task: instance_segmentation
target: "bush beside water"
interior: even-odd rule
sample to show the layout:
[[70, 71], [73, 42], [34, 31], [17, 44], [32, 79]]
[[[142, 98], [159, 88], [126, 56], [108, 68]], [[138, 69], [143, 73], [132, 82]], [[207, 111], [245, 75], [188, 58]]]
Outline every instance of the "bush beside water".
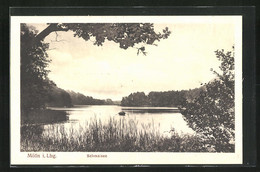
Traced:
[[67, 120], [67, 113], [63, 111], [59, 111], [46, 109], [34, 109], [26, 112], [22, 112], [21, 119], [21, 123], [22, 125], [27, 124], [40, 124], [51, 123], [55, 123], [65, 121]]

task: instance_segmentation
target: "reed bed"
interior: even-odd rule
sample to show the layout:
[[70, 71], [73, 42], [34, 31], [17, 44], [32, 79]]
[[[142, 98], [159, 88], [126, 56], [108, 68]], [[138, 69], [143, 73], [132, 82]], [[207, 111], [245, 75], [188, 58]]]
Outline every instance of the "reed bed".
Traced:
[[141, 128], [137, 129], [138, 121], [131, 119], [126, 121], [124, 118], [118, 119], [111, 118], [105, 123], [97, 119], [93, 119], [87, 122], [83, 125], [67, 127], [63, 124], [42, 126], [43, 125], [29, 125], [21, 127], [21, 151], [49, 151], [56, 152], [54, 151], [63, 152], [206, 152], [210, 151], [199, 137], [195, 135], [180, 135], [174, 132], [171, 133], [170, 137], [164, 137], [154, 125], [152, 122], [147, 125], [143, 124]]

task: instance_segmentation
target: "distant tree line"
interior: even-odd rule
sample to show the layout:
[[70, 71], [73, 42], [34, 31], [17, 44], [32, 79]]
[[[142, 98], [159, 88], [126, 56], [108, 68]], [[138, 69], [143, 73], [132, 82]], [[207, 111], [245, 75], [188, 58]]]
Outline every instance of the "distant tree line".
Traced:
[[103, 100], [99, 99], [96, 99], [90, 96], [86, 96], [80, 93], [77, 93], [73, 91], [67, 91], [71, 98], [72, 104], [77, 105], [112, 105], [115, 103], [110, 99]]
[[144, 92], [138, 92], [132, 93], [128, 96], [127, 97], [123, 97], [121, 103], [122, 106], [150, 106], [173, 107], [182, 106], [187, 103], [185, 102], [190, 102], [199, 96], [200, 92], [204, 89], [203, 85], [202, 87], [193, 89], [177, 91], [173, 91], [155, 92], [151, 92], [147, 95], [146, 96]]
[[46, 100], [45, 106], [50, 107], [71, 107], [74, 105], [112, 105], [115, 103], [110, 99], [103, 100], [99, 99], [96, 99], [90, 96], [86, 96], [80, 93], [77, 93], [73, 91], [66, 91], [63, 89], [59, 88], [55, 85], [54, 85], [46, 92], [47, 98], [47, 102]]

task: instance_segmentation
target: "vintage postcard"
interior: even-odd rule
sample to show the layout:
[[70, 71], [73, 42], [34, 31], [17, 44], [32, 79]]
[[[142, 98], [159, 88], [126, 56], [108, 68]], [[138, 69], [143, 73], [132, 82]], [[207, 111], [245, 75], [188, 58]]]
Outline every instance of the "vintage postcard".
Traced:
[[11, 134], [11, 165], [112, 165], [169, 164], [242, 164], [242, 38], [242, 16], [11, 16], [10, 67], [11, 112], [10, 116]]

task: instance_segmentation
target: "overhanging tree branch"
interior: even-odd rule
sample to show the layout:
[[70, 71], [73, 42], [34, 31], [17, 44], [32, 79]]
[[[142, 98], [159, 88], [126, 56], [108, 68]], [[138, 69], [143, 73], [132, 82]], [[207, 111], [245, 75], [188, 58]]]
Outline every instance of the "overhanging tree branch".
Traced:
[[44, 40], [45, 36], [46, 37], [51, 33], [57, 31], [68, 31], [69, 29], [65, 27], [61, 27], [58, 23], [51, 23], [50, 25], [41, 32], [37, 35], [36, 36], [34, 40], [34, 43], [38, 43], [36, 42]]
[[[134, 45], [138, 45], [140, 43], [148, 45], [155, 45], [154, 42], [163, 39], [167, 39], [171, 33], [166, 26], [162, 33], [156, 33], [154, 30], [153, 24], [149, 23], [50, 23], [45, 29], [33, 38], [31, 42], [27, 46], [29, 49], [41, 41], [43, 41], [45, 37], [47, 37], [50, 33], [58, 31], [66, 31], [70, 30], [74, 32], [74, 36], [82, 38], [86, 41], [90, 40], [90, 37], [93, 37], [95, 40], [93, 45], [102, 46], [106, 40], [111, 41], [118, 43], [120, 48], [124, 49], [128, 49], [130, 47], [134, 47]], [[145, 55], [146, 53], [143, 45], [139, 50], [138, 55], [140, 51]]]

